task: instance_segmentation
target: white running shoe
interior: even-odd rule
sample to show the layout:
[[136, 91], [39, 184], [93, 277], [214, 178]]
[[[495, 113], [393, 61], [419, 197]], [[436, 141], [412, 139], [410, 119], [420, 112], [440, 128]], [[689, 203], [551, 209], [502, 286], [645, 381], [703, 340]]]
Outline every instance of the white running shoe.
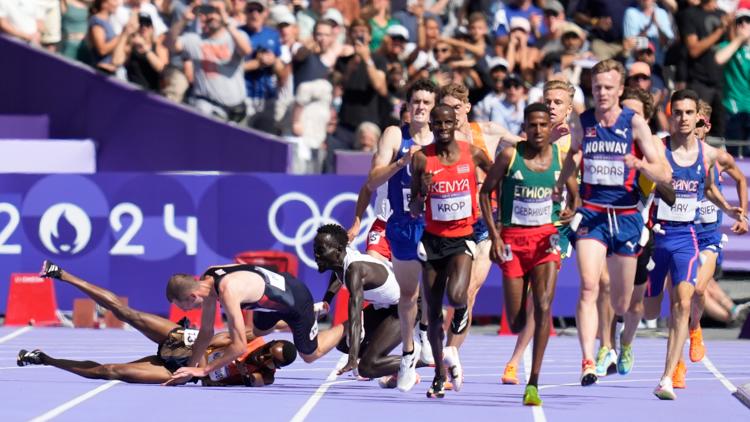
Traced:
[[428, 338], [427, 332], [420, 329], [419, 332], [419, 342], [421, 343], [421, 347], [420, 360], [425, 364], [429, 366], [434, 366], [435, 363], [432, 351], [431, 345]]
[[676, 396], [673, 387], [672, 379], [669, 377], [663, 377], [653, 392], [659, 399], [664, 400], [675, 400]]
[[463, 370], [460, 362], [457, 348], [454, 346], [450, 346], [443, 349], [443, 361], [447, 368], [447, 371], [453, 385], [453, 390], [457, 392], [461, 390], [463, 382]]
[[407, 355], [402, 355], [398, 374], [397, 385], [398, 389], [403, 392], [408, 392], [416, 383], [417, 378], [416, 367], [418, 361], [420, 357], [421, 347], [419, 341], [413, 341], [413, 352]]

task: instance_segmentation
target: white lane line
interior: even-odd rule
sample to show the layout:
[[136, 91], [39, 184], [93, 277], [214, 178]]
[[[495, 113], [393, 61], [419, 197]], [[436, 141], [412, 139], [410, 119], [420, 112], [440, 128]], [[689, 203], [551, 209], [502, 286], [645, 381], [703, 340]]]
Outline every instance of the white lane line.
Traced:
[[68, 410], [104, 391], [120, 383], [118, 380], [114, 380], [108, 382], [63, 404], [37, 417], [30, 420], [29, 422], [46, 422]]
[[342, 354], [341, 358], [339, 359], [334, 367], [329, 374], [326, 379], [308, 399], [292, 418], [289, 422], [303, 422], [329, 388], [332, 385], [336, 384], [335, 379], [336, 381], [338, 369], [348, 362], [348, 354]]
[[[531, 374], [532, 358], [532, 344], [529, 344], [525, 349], [523, 355], [524, 370], [525, 374], [526, 382], [527, 384]], [[534, 422], [546, 422], [547, 420], [542, 406], [531, 406]]]
[[736, 392], [737, 388], [720, 372], [707, 356], [704, 356], [702, 363], [732, 394]]
[[25, 333], [29, 331], [34, 327], [31, 326], [26, 326], [14, 331], [13, 332], [2, 337], [0, 337], [0, 344], [12, 339]]

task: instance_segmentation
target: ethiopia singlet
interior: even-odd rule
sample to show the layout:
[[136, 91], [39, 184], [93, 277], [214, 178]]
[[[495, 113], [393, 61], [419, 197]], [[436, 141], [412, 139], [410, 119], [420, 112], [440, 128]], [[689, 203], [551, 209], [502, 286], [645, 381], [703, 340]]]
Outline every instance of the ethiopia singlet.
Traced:
[[520, 142], [517, 146], [502, 183], [501, 206], [501, 219], [503, 226], [541, 226], [556, 223], [559, 219], [560, 203], [552, 200], [552, 192], [561, 171], [562, 161], [559, 148], [556, 144], [552, 144], [552, 159], [547, 170], [540, 172], [535, 172], [528, 168], [523, 157], [524, 150], [527, 146], [526, 142]]
[[597, 122], [594, 109], [589, 109], [581, 115], [581, 122], [583, 130], [583, 140], [581, 148], [583, 152], [582, 165], [582, 173], [581, 196], [584, 202], [603, 207], [614, 208], [634, 208], [639, 202], [639, 193], [635, 183], [638, 173], [635, 169], [629, 169], [625, 166], [624, 159], [625, 154], [631, 154], [637, 158], [641, 158], [642, 154], [633, 139], [631, 123], [634, 111], [624, 106], [616, 121], [611, 127], [603, 127]]
[[[411, 220], [412, 218], [409, 209], [409, 203], [411, 195], [411, 167], [410, 164], [398, 170], [388, 181], [388, 193], [387, 197], [392, 213], [389, 219], [400, 220]], [[412, 145], [417, 145], [409, 131], [409, 125], [405, 125], [401, 127], [402, 135], [402, 139], [399, 151], [396, 156], [396, 161], [402, 157], [407, 154]]]
[[221, 282], [226, 275], [236, 272], [243, 271], [255, 273], [261, 276], [265, 283], [265, 288], [262, 296], [256, 303], [241, 303], [241, 308], [244, 309], [269, 312], [278, 312], [289, 313], [294, 311], [295, 307], [295, 299], [291, 288], [288, 288], [287, 281], [283, 275], [276, 273], [265, 268], [251, 265], [242, 264], [236, 265], [210, 268], [204, 273], [203, 277], [211, 275], [214, 279], [214, 286], [217, 296], [219, 293], [219, 287]]
[[690, 166], [684, 167], [677, 164], [674, 159], [669, 136], [665, 139], [666, 151], [666, 158], [673, 170], [672, 184], [676, 197], [675, 204], [671, 207], [659, 199], [657, 203], [655, 221], [664, 226], [684, 226], [691, 225], [697, 220], [699, 205], [704, 196], [704, 189], [707, 172], [704, 160], [703, 145], [698, 141], [698, 152], [696, 160]]
[[442, 237], [452, 238], [472, 235], [478, 209], [476, 173], [470, 144], [463, 142], [457, 142], [459, 149], [459, 158], [453, 165], [445, 165], [440, 163], [435, 144], [427, 146], [423, 149], [426, 159], [425, 172], [433, 172], [432, 183], [427, 198], [425, 216], [426, 223], [425, 231], [434, 235]]

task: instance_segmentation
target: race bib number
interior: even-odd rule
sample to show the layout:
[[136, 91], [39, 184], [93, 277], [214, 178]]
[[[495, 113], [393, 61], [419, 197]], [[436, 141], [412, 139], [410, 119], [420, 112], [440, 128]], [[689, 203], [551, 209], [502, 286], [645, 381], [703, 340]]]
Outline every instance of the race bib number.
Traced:
[[526, 202], [517, 200], [513, 202], [513, 206], [511, 218], [511, 223], [516, 225], [531, 226], [539, 226], [551, 223], [552, 205], [552, 199], [535, 202]]
[[[220, 381], [228, 377], [227, 366], [219, 368], [214, 370], [209, 373], [209, 378], [213, 381]], [[209, 363], [221, 357], [223, 352], [217, 351], [209, 354], [207, 360]]]
[[197, 338], [199, 331], [200, 330], [192, 329], [185, 329], [183, 333], [183, 342], [185, 346], [190, 347], [192, 346]]
[[698, 207], [698, 202], [696, 196], [690, 196], [688, 197], [677, 197], [674, 206], [670, 207], [664, 201], [660, 200], [658, 205], [657, 216], [657, 220], [679, 222], [691, 222], [695, 220], [696, 216], [696, 211]]
[[285, 281], [284, 277], [281, 275], [265, 269], [261, 267], [256, 267], [256, 269], [264, 275], [270, 285], [284, 291], [286, 290]]
[[586, 159], [584, 162], [584, 175], [583, 179], [585, 183], [590, 184], [608, 186], [623, 186], [625, 181], [625, 165], [623, 161], [618, 160], [596, 159]]
[[409, 204], [411, 200], [411, 189], [409, 188], [402, 188], [403, 208], [403, 209], [405, 213], [409, 213], [410, 207], [409, 209]]
[[699, 219], [700, 223], [707, 224], [714, 223], [718, 221], [718, 207], [710, 201], [706, 200], [703, 200], [700, 205], [699, 212]]
[[438, 221], [455, 221], [468, 218], [472, 215], [472, 202], [470, 192], [464, 191], [446, 195], [433, 195], [430, 200], [431, 211], [433, 220]]

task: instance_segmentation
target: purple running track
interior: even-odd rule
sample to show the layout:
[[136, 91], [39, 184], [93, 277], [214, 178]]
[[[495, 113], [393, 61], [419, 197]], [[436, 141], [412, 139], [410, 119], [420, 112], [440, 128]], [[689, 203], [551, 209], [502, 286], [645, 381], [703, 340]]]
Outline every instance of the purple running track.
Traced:
[[[601, 379], [598, 385], [585, 388], [578, 386], [580, 354], [577, 338], [566, 336], [551, 338], [540, 378], [543, 407], [534, 409], [520, 405], [524, 386], [501, 385], [499, 381], [503, 368], [513, 349], [515, 337], [476, 334], [470, 335], [460, 353], [466, 376], [464, 387], [460, 393], [448, 391], [444, 399], [426, 399], [425, 394], [433, 375], [432, 368], [419, 369], [423, 381], [407, 393], [380, 389], [375, 381], [356, 381], [350, 376], [335, 377], [332, 370], [341, 364], [341, 354], [335, 351], [310, 366], [299, 359], [292, 365], [279, 371], [274, 385], [261, 388], [230, 387], [210, 388], [193, 385], [178, 388], [89, 380], [46, 366], [16, 367], [15, 359], [18, 350], [40, 348], [54, 357], [114, 363], [131, 361], [154, 353], [157, 347], [137, 332], [126, 330], [102, 330], [0, 327], [0, 422], [37, 420], [82, 421], [218, 420], [224, 417], [240, 417], [265, 421], [328, 421], [344, 418], [362, 421], [414, 420], [449, 421], [601, 421], [604, 417], [607, 421], [694, 420], [697, 414], [719, 420], [749, 420], [750, 411], [730, 394], [730, 387], [750, 382], [750, 364], [746, 359], [750, 345], [747, 341], [707, 341], [707, 359], [699, 363], [688, 363], [687, 390], [677, 390], [678, 401], [664, 402], [654, 397], [651, 392], [662, 373], [666, 339], [637, 338], [634, 346], [635, 364], [633, 372], [627, 376], [612, 375]], [[524, 378], [526, 366], [523, 362], [519, 369], [519, 378]], [[289, 338], [287, 333], [279, 333], [268, 337]], [[530, 359], [530, 349], [524, 358]]]

